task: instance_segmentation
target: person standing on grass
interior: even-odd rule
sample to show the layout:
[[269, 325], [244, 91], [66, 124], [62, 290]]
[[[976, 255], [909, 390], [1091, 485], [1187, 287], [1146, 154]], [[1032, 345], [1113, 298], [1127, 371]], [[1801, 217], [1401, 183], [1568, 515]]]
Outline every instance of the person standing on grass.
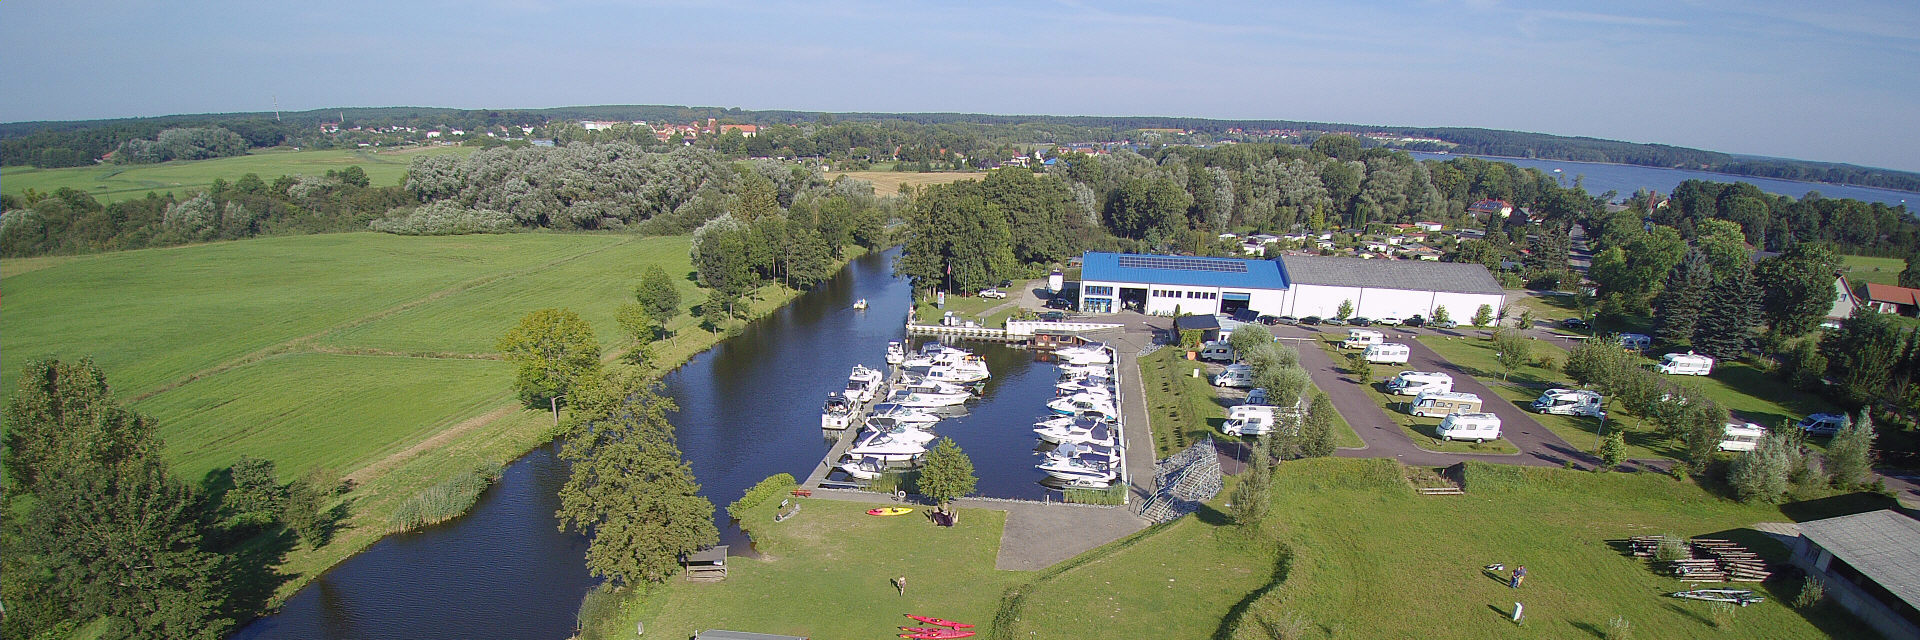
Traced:
[[1520, 586], [1527, 574], [1526, 569], [1524, 565], [1518, 565], [1514, 570], [1509, 587], [1516, 589]]
[[893, 580], [899, 592], [900, 596], [904, 597], [904, 591], [907, 580], [906, 576], [901, 576]]

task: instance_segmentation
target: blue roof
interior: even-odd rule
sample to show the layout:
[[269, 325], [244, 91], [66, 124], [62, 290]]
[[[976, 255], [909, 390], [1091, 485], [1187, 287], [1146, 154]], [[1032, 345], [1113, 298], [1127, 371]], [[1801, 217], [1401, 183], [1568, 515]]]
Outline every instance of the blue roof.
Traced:
[[1220, 287], [1254, 289], [1285, 289], [1290, 285], [1282, 264], [1275, 260], [1251, 260], [1247, 259], [1148, 255], [1087, 252], [1083, 257], [1082, 281]]

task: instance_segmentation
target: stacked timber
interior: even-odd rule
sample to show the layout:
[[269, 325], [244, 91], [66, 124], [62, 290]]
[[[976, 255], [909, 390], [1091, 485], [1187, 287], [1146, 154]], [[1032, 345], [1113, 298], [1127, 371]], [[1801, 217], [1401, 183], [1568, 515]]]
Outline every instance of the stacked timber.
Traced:
[[[1663, 568], [1675, 576], [1690, 582], [1760, 582], [1769, 578], [1771, 574], [1766, 562], [1756, 554], [1736, 543], [1726, 540], [1701, 538], [1686, 541], [1682, 557], [1666, 561]], [[1668, 539], [1664, 536], [1637, 536], [1628, 540], [1629, 551], [1636, 557], [1655, 557], [1659, 549]]]

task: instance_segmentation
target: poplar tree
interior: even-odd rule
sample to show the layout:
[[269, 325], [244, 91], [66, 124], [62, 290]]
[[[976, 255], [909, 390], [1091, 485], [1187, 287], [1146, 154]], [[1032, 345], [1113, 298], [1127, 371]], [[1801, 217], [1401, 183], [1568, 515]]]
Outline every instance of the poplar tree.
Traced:
[[1696, 247], [1688, 251], [1680, 263], [1669, 273], [1663, 290], [1653, 301], [1656, 325], [1655, 336], [1662, 341], [1672, 344], [1689, 343], [1695, 334], [1696, 326], [1706, 301], [1709, 288], [1713, 282], [1713, 271], [1705, 253]]
[[1870, 471], [1872, 444], [1876, 436], [1869, 411], [1862, 410], [1857, 419], [1836, 433], [1829, 444], [1826, 467], [1830, 470], [1832, 485], [1845, 489], [1858, 486], [1864, 482]]
[[1327, 395], [1316, 392], [1304, 419], [1300, 449], [1301, 455], [1305, 457], [1323, 457], [1332, 455], [1336, 448], [1333, 430], [1335, 422], [1336, 411]]

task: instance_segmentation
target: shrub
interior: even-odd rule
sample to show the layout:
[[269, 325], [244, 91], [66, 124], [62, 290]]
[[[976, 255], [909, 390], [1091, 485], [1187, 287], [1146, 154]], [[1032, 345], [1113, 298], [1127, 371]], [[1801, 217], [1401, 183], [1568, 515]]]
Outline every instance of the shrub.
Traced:
[[1631, 640], [1632, 634], [1630, 622], [1622, 616], [1617, 615], [1608, 620], [1603, 636], [1604, 640]]
[[512, 230], [516, 225], [512, 216], [502, 212], [484, 209], [470, 210], [448, 201], [435, 201], [402, 213], [398, 210], [389, 213], [387, 217], [371, 221], [368, 227], [373, 230], [401, 235], [457, 235], [479, 233], [499, 233]]
[[1688, 558], [1690, 555], [1688, 546], [1685, 540], [1677, 535], [1670, 533], [1664, 535], [1655, 548], [1654, 559], [1661, 562], [1670, 562]]
[[743, 520], [745, 512], [764, 503], [770, 498], [789, 491], [798, 484], [791, 474], [779, 473], [764, 479], [746, 491], [743, 496], [726, 507], [729, 517], [736, 520]]
[[1102, 505], [1122, 505], [1129, 487], [1122, 485], [1116, 485], [1103, 489], [1064, 489], [1063, 494], [1063, 500], [1069, 503]]
[[1818, 605], [1825, 597], [1824, 583], [1818, 577], [1807, 575], [1793, 603], [1797, 608], [1808, 608]]
[[1737, 615], [1737, 610], [1732, 603], [1724, 602], [1712, 602], [1710, 612], [1715, 627], [1723, 629], [1729, 628], [1735, 620]]

